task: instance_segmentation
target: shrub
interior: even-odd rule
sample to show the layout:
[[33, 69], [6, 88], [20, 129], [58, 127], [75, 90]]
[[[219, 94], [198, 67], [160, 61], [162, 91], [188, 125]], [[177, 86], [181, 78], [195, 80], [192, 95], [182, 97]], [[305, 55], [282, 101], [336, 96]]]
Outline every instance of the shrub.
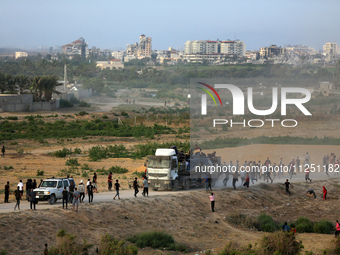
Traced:
[[77, 114], [80, 116], [84, 116], [89, 114], [85, 111], [81, 111]]
[[85, 164], [80, 168], [83, 170], [89, 170], [90, 172], [94, 170], [87, 164]]
[[88, 154], [89, 154], [89, 158], [93, 161], [97, 161], [103, 158], [107, 158], [108, 156], [108, 149], [102, 146], [101, 146], [97, 145], [99, 146], [95, 146], [89, 149]]
[[243, 214], [237, 213], [232, 215], [228, 217], [227, 218], [228, 222], [232, 224], [245, 227], [251, 229], [251, 228], [255, 228], [259, 227], [259, 223], [257, 219], [245, 215]]
[[73, 155], [74, 154], [81, 154], [82, 152], [83, 151], [79, 148], [75, 148], [74, 151]]
[[314, 223], [313, 229], [315, 233], [329, 234], [330, 233], [333, 231], [333, 224], [329, 221], [326, 220], [322, 220], [319, 222]]
[[124, 110], [123, 112], [122, 110], [121, 115], [127, 117], [129, 116], [128, 113], [127, 114]]
[[260, 244], [260, 250], [261, 248], [260, 254], [267, 255], [279, 254], [282, 255], [292, 255], [299, 254], [299, 253], [303, 247], [301, 240], [300, 242], [296, 241], [296, 237], [295, 237], [294, 233], [286, 232], [276, 232], [266, 236], [265, 236], [261, 239]]
[[48, 254], [52, 255], [67, 254], [88, 254], [88, 250], [93, 246], [92, 244], [88, 244], [86, 240], [83, 240], [83, 243], [78, 243], [76, 240], [76, 236], [69, 234], [63, 229], [61, 229], [57, 234], [57, 245], [52, 247], [48, 250]]
[[[248, 246], [241, 247], [233, 242], [229, 242], [226, 246], [219, 254], [220, 255], [255, 255], [260, 254], [254, 249], [250, 243]], [[210, 253], [211, 255], [211, 252]]]
[[113, 254], [122, 255], [137, 255], [138, 250], [136, 246], [132, 245], [125, 245], [125, 241], [119, 241], [112, 236], [108, 234], [102, 236], [100, 244], [100, 250], [102, 255], [109, 255]]
[[109, 172], [115, 173], [118, 174], [123, 174], [128, 172], [128, 169], [120, 167], [121, 166], [113, 166], [109, 168]]
[[142, 171], [139, 172], [136, 171], [132, 173], [134, 175], [140, 178], [142, 178], [143, 174], [146, 174], [144, 173], [146, 172]]
[[73, 103], [65, 99], [60, 99], [60, 108], [66, 108], [73, 107]]
[[272, 219], [272, 217], [264, 213], [263, 213], [259, 215], [258, 220], [258, 226], [254, 226], [258, 229], [265, 232], [273, 232], [279, 229], [279, 227], [277, 223]]
[[41, 170], [42, 171], [38, 170], [37, 171], [36, 176], [44, 176], [45, 171]]
[[83, 170], [82, 171], [81, 177], [88, 178], [89, 176], [88, 172]]
[[4, 170], [9, 170], [14, 169], [13, 166], [4, 166]]
[[88, 103], [84, 101], [81, 101], [78, 106], [81, 107], [91, 107], [91, 104]]
[[12, 120], [18, 120], [18, 117], [14, 116], [8, 116], [3, 119]]
[[313, 224], [309, 219], [304, 217], [301, 217], [295, 221], [296, 231], [299, 233], [312, 233], [313, 231]]
[[69, 166], [74, 167], [81, 165], [78, 163], [78, 159], [76, 158], [72, 158], [68, 160], [67, 160], [65, 164], [67, 165], [65, 166]]
[[340, 237], [335, 238], [337, 239], [331, 241], [330, 246], [327, 250], [325, 250], [323, 254], [332, 255], [340, 254]]
[[71, 149], [63, 148], [62, 150], [58, 150], [54, 152], [53, 151], [53, 156], [60, 158], [65, 157], [68, 155], [70, 155], [72, 153]]
[[129, 237], [128, 240], [129, 241], [136, 244], [137, 247], [142, 248], [146, 247], [150, 247], [154, 249], [161, 249], [178, 250], [187, 251], [187, 248], [183, 245], [177, 244], [172, 236], [167, 233], [160, 231], [150, 231], [148, 232], [140, 233], [140, 234]]

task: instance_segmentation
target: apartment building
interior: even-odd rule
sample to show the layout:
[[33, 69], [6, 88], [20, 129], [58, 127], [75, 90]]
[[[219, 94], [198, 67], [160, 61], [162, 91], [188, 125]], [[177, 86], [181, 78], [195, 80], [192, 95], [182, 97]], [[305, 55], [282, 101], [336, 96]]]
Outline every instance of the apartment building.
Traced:
[[281, 55], [281, 54], [285, 53], [285, 48], [279, 47], [275, 45], [272, 45], [268, 47], [261, 47], [260, 50], [260, 58], [262, 58], [266, 59]]
[[146, 37], [143, 33], [139, 38], [139, 43], [137, 42], [133, 44], [128, 44], [127, 47], [126, 54], [130, 56], [134, 56], [140, 59], [147, 57], [149, 57], [150, 59], [152, 52], [152, 38], [150, 37]]
[[78, 55], [78, 56], [87, 57], [89, 54], [88, 44], [85, 42], [84, 38], [80, 37], [78, 40], [74, 41], [69, 44], [63, 45], [62, 47], [63, 55], [64, 53], [67, 57], [72, 58]]
[[323, 47], [324, 54], [326, 55], [326, 61], [329, 62], [334, 61], [338, 55], [339, 54], [338, 49], [337, 43], [327, 42]]
[[28, 53], [26, 52], [15, 52], [15, 59], [17, 59], [23, 57], [28, 57]]
[[216, 40], [218, 41], [204, 40], [198, 40], [194, 41], [187, 41], [185, 44], [184, 54], [188, 55], [195, 54], [229, 54], [236, 55], [240, 57], [245, 55], [245, 46], [244, 42], [238, 40], [234, 41], [229, 40], [227, 41], [222, 41]]

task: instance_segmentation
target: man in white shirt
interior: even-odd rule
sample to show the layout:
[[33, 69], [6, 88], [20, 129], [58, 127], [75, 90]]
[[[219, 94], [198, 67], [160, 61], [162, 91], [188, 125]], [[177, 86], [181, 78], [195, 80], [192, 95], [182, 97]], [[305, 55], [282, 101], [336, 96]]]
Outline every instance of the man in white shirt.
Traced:
[[24, 183], [23, 185], [22, 180], [20, 180], [17, 186], [19, 187], [19, 190], [21, 194], [21, 197], [23, 195], [23, 191]]

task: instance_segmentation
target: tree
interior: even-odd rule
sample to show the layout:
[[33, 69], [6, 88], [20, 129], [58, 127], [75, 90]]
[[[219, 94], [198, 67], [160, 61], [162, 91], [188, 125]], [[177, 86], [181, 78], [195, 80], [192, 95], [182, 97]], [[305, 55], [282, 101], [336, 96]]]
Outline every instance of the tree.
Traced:
[[34, 90], [34, 100], [37, 101], [43, 101], [43, 94], [44, 96], [44, 101], [49, 102], [47, 101], [51, 101], [53, 93], [57, 94], [61, 94], [60, 92], [56, 90], [56, 87], [61, 85], [62, 84], [58, 82], [58, 80], [56, 76], [36, 76], [33, 80], [31, 89]]

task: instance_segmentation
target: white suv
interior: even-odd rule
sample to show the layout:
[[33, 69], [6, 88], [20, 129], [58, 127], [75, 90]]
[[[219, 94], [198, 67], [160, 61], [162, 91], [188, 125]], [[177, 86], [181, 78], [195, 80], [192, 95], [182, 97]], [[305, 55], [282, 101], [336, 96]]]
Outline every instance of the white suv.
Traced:
[[67, 191], [69, 191], [69, 187], [71, 183], [73, 183], [75, 187], [75, 183], [73, 178], [51, 178], [43, 181], [39, 187], [33, 190], [36, 192], [36, 201], [47, 201], [51, 204], [54, 204], [58, 199], [62, 199], [62, 192], [65, 186]]

